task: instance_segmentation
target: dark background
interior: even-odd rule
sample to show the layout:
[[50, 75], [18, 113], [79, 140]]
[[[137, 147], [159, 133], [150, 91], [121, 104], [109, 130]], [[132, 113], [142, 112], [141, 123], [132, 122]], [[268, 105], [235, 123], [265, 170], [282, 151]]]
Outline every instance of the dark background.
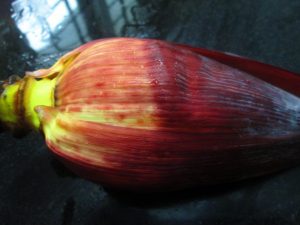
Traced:
[[[51, 0], [23, 0], [13, 1], [1, 0], [0, 7], [0, 79], [6, 79], [9, 75], [16, 74], [23, 76], [24, 72], [50, 66], [61, 55], [85, 42], [102, 37], [125, 36], [162, 39], [239, 54], [300, 73], [300, 0], [251, 0], [179, 0], [173, 1], [159, 0], [155, 1], [137, 0]], [[142, 196], [130, 193], [121, 193], [110, 190], [105, 190], [100, 186], [72, 175], [49, 153], [40, 134], [32, 133], [21, 139], [14, 139], [10, 133], [0, 133], [1, 148], [0, 157], [0, 225], [53, 225], [99, 224], [103, 225], [126, 224], [202, 224], [300, 224], [300, 167], [274, 175], [234, 185], [219, 186], [208, 189], [189, 190], [178, 193], [152, 194]]]

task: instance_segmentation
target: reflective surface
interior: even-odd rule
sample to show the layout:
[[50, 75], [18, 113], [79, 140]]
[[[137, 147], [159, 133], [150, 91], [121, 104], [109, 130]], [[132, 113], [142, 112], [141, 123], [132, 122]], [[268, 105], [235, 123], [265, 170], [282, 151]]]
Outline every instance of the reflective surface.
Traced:
[[[54, 63], [59, 56], [76, 47], [93, 39], [116, 36], [126, 36], [146, 38], [156, 38], [235, 53], [288, 69], [300, 73], [300, 2], [296, 0], [285, 1], [275, 0], [258, 1], [184, 0], [173, 1], [161, 0], [154, 1], [138, 0], [21, 0], [12, 1], [1, 0], [0, 15], [0, 79], [6, 79], [9, 75], [16, 74], [23, 76], [24, 71], [47, 67]], [[210, 190], [190, 190], [179, 193], [158, 195], [138, 196], [128, 193], [118, 193], [108, 190], [72, 175], [59, 164], [48, 151], [41, 136], [33, 133], [22, 139], [15, 139], [8, 133], [1, 133], [0, 176], [0, 224], [64, 224], [178, 224], [300, 224], [300, 169], [296, 168], [282, 173], [236, 185], [215, 187]]]

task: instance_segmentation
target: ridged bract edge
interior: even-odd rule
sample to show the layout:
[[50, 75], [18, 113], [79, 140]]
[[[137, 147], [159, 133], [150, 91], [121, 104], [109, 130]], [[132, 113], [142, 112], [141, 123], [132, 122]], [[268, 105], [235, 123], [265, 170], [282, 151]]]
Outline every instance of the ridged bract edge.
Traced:
[[70, 167], [80, 175], [109, 186], [127, 189], [177, 189], [192, 186], [234, 181], [275, 171], [299, 160], [299, 114], [300, 98], [255, 77], [248, 73], [221, 63], [184, 48], [160, 41], [152, 40], [114, 39], [96, 42], [83, 49], [71, 65], [58, 80], [55, 93], [56, 99], [55, 108], [42, 107], [38, 110], [48, 146]]

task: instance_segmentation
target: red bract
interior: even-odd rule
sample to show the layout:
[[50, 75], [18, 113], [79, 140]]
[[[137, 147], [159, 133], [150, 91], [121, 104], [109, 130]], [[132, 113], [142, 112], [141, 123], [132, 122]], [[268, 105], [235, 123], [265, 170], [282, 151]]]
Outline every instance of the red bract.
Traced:
[[[138, 191], [160, 191], [173, 190], [203, 185], [209, 185], [227, 182], [232, 182], [273, 172], [298, 163], [300, 156], [300, 121], [299, 76], [277, 68], [237, 56], [155, 40], [143, 39], [116, 38], [95, 41], [82, 46], [63, 57], [52, 68], [33, 73], [38, 79], [51, 81], [53, 86], [48, 104], [34, 104], [29, 98], [24, 105], [25, 111], [29, 104], [36, 110], [39, 122], [26, 121], [44, 132], [48, 147], [71, 169], [81, 176], [109, 187]], [[32, 74], [28, 74], [24, 80], [34, 79]], [[31, 117], [36, 118], [34, 111]]]

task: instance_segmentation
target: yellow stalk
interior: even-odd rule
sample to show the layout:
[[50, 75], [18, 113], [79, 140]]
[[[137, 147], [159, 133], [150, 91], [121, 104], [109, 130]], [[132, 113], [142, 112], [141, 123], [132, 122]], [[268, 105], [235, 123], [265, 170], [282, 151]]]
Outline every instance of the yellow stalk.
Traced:
[[24, 91], [24, 100], [23, 102], [25, 110], [25, 117], [28, 124], [35, 129], [38, 129], [40, 126], [40, 121], [37, 114], [35, 110], [34, 110], [36, 106], [54, 106], [54, 94], [56, 78], [51, 80], [47, 78], [47, 77], [40, 80], [38, 80], [33, 77], [28, 77], [26, 80], [26, 88]]
[[17, 82], [13, 84], [7, 86], [3, 92], [1, 93], [0, 100], [0, 117], [2, 121], [8, 124], [13, 124], [17, 122], [18, 118], [17, 113], [16, 115], [17, 108], [16, 110], [17, 105], [15, 103], [16, 100], [15, 97], [17, 95], [20, 84], [20, 82]]

